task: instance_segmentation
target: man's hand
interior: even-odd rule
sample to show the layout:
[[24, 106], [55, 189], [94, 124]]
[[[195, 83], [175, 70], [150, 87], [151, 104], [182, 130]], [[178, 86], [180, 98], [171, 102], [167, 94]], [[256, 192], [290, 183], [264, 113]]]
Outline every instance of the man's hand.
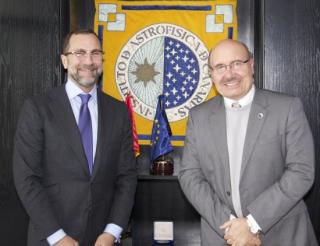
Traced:
[[261, 241], [259, 237], [259, 233], [255, 234], [254, 236], [249, 243], [250, 244], [246, 244], [250, 246], [252, 245], [255, 246], [260, 246], [261, 245]]
[[55, 244], [53, 245], [56, 246], [79, 246], [79, 243], [75, 240], [69, 236], [66, 236], [64, 237]]
[[113, 246], [115, 241], [115, 237], [112, 235], [108, 233], [104, 232], [105, 233], [100, 234], [95, 243], [95, 246]]
[[252, 234], [249, 229], [249, 227], [247, 223], [246, 218], [237, 218], [231, 220], [224, 223], [220, 228], [226, 230], [226, 234], [225, 234], [224, 238], [229, 245], [236, 246], [252, 246], [257, 245], [257, 246], [261, 245], [261, 242], [258, 236], [259, 235]]

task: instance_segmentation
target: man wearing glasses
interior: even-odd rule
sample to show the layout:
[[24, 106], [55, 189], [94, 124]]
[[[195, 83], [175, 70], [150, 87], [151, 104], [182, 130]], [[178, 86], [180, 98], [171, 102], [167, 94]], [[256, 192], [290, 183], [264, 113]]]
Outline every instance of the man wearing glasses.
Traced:
[[133, 204], [136, 185], [136, 169], [132, 143], [132, 133], [129, 115], [124, 104], [108, 96], [96, 88], [96, 83], [102, 72], [103, 58], [103, 53], [100, 42], [96, 34], [90, 30], [80, 30], [69, 34], [65, 39], [61, 59], [64, 67], [68, 73], [68, 78], [66, 84], [50, 91], [45, 95], [38, 96], [27, 100], [22, 109], [16, 133], [13, 163], [16, 188], [30, 218], [28, 237], [28, 245], [33, 246], [44, 245], [67, 246], [105, 246], [113, 245], [119, 238], [128, 221]]
[[313, 246], [317, 243], [303, 197], [313, 184], [314, 176], [314, 149], [312, 135], [301, 103], [298, 98], [256, 88], [253, 83], [254, 64], [253, 59], [246, 45], [240, 42], [232, 40], [224, 40], [217, 44], [210, 53], [209, 62], [213, 82], [220, 95], [194, 108], [190, 112], [183, 156], [179, 174], [179, 180], [182, 188], [187, 197], [201, 215], [201, 239], [204, 246], [210, 245], [221, 246], [225, 245], [242, 246], [246, 245], [285, 246]]

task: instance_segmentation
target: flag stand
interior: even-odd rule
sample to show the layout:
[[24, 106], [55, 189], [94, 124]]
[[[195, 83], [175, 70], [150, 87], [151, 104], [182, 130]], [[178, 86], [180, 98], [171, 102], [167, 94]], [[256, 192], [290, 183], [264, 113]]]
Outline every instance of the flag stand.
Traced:
[[171, 175], [173, 174], [174, 166], [174, 162], [172, 158], [170, 156], [166, 155], [161, 155], [160, 157], [153, 161], [152, 166], [151, 164], [151, 169], [150, 171], [152, 175], [160, 175], [162, 176]]

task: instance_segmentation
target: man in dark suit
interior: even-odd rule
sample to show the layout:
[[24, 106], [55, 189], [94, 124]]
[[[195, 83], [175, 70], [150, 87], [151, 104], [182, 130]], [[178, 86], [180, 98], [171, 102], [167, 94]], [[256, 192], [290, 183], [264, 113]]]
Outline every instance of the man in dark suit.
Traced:
[[179, 176], [182, 189], [190, 201], [201, 215], [201, 235], [202, 245], [223, 246], [227, 244], [235, 246], [253, 245], [274, 246], [316, 246], [317, 242], [303, 198], [312, 185], [314, 178], [314, 149], [312, 135], [301, 102], [298, 98], [278, 93], [255, 88], [253, 81], [253, 60], [248, 49], [243, 43], [232, 40], [224, 40], [217, 44], [210, 54], [210, 63], [212, 79], [220, 95], [192, 109], [190, 113], [183, 156]]
[[96, 82], [102, 72], [103, 56], [100, 42], [96, 34], [90, 30], [80, 30], [69, 34], [65, 40], [61, 57], [64, 68], [68, 70], [68, 79], [66, 84], [50, 91], [45, 95], [36, 96], [26, 101], [22, 109], [16, 132], [13, 162], [15, 186], [30, 218], [28, 237], [28, 246], [48, 245], [65, 246], [77, 245], [90, 246], [94, 245], [101, 246], [113, 245], [127, 224], [133, 204], [136, 185], [136, 169], [132, 143], [132, 133], [129, 115], [124, 103], [116, 100], [96, 89]]

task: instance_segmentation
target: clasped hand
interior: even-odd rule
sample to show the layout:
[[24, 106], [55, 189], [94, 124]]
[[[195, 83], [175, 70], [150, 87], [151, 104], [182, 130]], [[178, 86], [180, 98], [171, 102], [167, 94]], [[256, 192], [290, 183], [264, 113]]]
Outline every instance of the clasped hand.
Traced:
[[261, 241], [259, 237], [259, 234], [254, 234], [250, 232], [249, 227], [247, 223], [246, 218], [237, 218], [228, 221], [221, 225], [220, 228], [225, 230], [225, 234], [224, 238], [226, 241], [228, 245], [235, 246], [259, 246], [261, 245]]
[[[100, 234], [96, 241], [94, 246], [113, 246], [114, 244], [115, 239], [111, 234], [107, 233], [103, 233], [101, 234]], [[57, 243], [53, 246], [79, 246], [79, 243], [75, 240], [69, 236], [66, 236]]]

